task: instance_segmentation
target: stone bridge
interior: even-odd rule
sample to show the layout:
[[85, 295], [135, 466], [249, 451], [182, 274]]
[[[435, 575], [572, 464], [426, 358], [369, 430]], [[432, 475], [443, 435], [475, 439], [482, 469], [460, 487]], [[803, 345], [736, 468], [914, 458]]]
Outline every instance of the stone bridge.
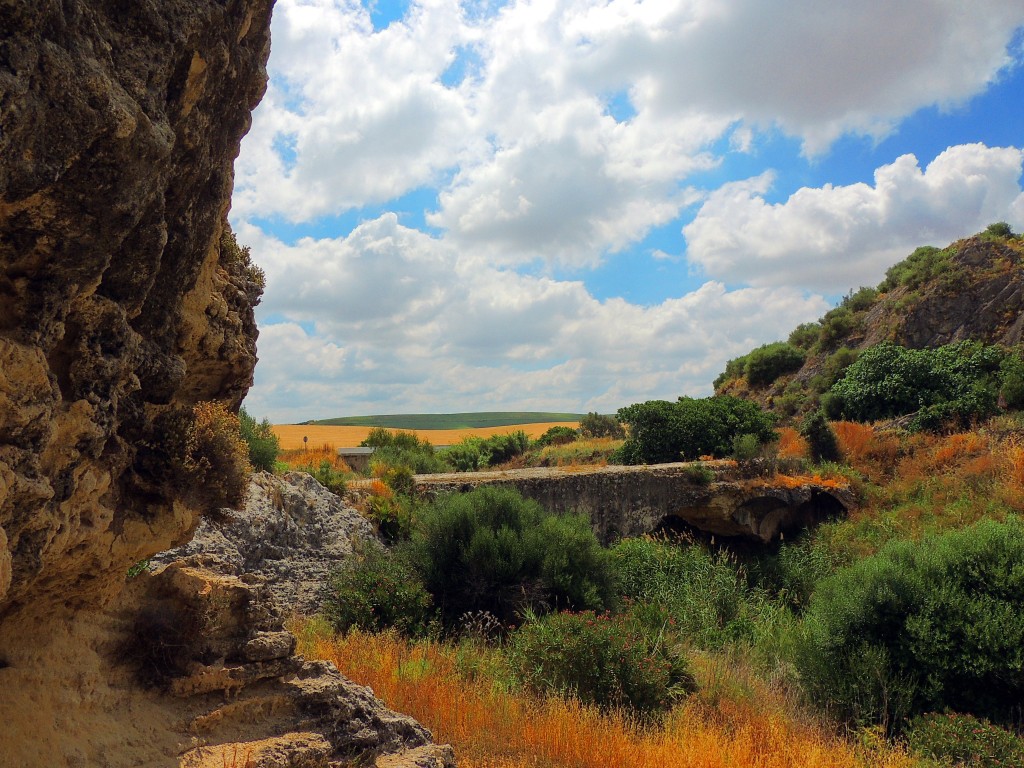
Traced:
[[549, 511], [575, 511], [589, 515], [596, 535], [605, 543], [620, 537], [630, 537], [667, 529], [693, 528], [722, 537], [736, 537], [768, 543], [785, 532], [798, 530], [845, 514], [855, 501], [849, 485], [815, 478], [777, 474], [770, 477], [746, 477], [729, 461], [653, 465], [522, 469], [473, 473], [418, 475], [414, 478], [417, 494], [430, 497], [445, 492], [463, 492], [482, 485], [501, 485], [513, 487], [526, 497], [536, 500]]

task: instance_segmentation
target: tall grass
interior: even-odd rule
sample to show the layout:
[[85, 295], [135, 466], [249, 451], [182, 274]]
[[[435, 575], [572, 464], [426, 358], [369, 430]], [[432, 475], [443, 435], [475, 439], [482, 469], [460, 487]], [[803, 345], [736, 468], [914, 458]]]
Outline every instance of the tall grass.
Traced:
[[371, 635], [355, 632], [341, 637], [330, 635], [320, 623], [309, 622], [297, 626], [302, 654], [330, 660], [355, 681], [369, 686], [391, 707], [417, 718], [433, 731], [436, 740], [453, 744], [461, 768], [621, 768], [747, 768], [909, 768], [916, 763], [899, 750], [880, 743], [855, 744], [840, 738], [799, 713], [786, 693], [765, 683], [732, 660], [720, 663], [713, 655], [696, 659], [695, 671], [704, 690], [677, 707], [658, 725], [641, 725], [619, 712], [605, 714], [570, 699], [534, 697], [518, 691], [499, 675], [478, 672], [495, 664], [492, 650], [447, 646], [426, 640], [414, 644], [393, 634]]

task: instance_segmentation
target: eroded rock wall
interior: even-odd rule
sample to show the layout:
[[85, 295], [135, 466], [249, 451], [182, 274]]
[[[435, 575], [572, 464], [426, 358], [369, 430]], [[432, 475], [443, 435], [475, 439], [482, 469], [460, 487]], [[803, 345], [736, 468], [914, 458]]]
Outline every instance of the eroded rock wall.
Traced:
[[0, 660], [16, 654], [18, 616], [27, 611], [38, 617], [101, 604], [117, 592], [129, 565], [188, 538], [198, 521], [196, 505], [183, 503], [163, 450], [173, 412], [186, 413], [197, 400], [220, 400], [236, 407], [252, 382], [256, 331], [251, 310], [260, 293], [243, 264], [219, 247], [232, 186], [232, 165], [266, 81], [271, 0], [5, 0], [0, 3], [0, 419]]

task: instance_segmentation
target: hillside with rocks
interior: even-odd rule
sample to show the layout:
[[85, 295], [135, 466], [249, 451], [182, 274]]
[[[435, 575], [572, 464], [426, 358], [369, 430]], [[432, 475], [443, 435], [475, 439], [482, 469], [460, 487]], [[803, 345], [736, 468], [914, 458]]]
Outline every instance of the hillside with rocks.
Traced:
[[798, 326], [785, 341], [767, 345], [729, 362], [715, 383], [716, 393], [737, 395], [754, 400], [785, 418], [798, 416], [820, 406], [823, 396], [862, 352], [886, 341], [910, 349], [931, 349], [966, 340], [1013, 349], [1024, 340], [1024, 242], [1001, 223], [979, 234], [955, 242], [945, 248], [922, 247], [888, 270], [885, 280], [875, 288], [865, 287], [850, 292], [839, 305], [816, 322]]

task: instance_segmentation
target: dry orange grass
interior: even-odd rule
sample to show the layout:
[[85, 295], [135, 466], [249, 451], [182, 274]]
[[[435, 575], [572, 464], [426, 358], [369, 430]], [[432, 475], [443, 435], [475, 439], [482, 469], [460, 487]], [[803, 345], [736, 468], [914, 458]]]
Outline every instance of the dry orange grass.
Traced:
[[794, 427], [782, 427], [777, 430], [779, 435], [778, 452], [779, 457], [784, 459], [795, 458], [808, 458], [808, 446], [806, 441]]
[[[274, 425], [273, 430], [279, 440], [281, 448], [285, 450], [303, 448], [303, 437], [309, 437], [309, 445], [329, 443], [339, 447], [350, 447], [359, 445], [374, 427], [335, 426], [310, 425]], [[393, 430], [413, 432], [433, 445], [451, 445], [460, 441], [467, 437], [489, 437], [495, 434], [505, 434], [520, 430], [524, 432], [532, 439], [536, 439], [553, 426], [566, 426], [574, 429], [579, 426], [578, 422], [545, 422], [541, 423], [467, 429], [447, 430]]]
[[854, 422], [844, 421], [839, 421], [830, 423], [836, 435], [842, 455], [850, 462], [860, 461], [867, 456], [874, 440], [874, 431], [871, 426]]
[[333, 470], [341, 472], [351, 472], [351, 469], [344, 459], [339, 456], [334, 445], [326, 443], [307, 449], [299, 448], [282, 450], [278, 457], [279, 461], [291, 467], [302, 466], [309, 466], [318, 467], [326, 460]]
[[[470, 679], [459, 673], [456, 649], [430, 642], [412, 644], [393, 635], [367, 635], [356, 632], [339, 639], [298, 627], [303, 655], [331, 660], [354, 681], [370, 686], [392, 708], [412, 715], [432, 730], [437, 741], [452, 743], [461, 768], [623, 768], [869, 768], [911, 768], [915, 763], [899, 751], [884, 746], [861, 751], [814, 723], [795, 714], [783, 695], [763, 682], [742, 681], [746, 692], [730, 697], [727, 685], [718, 684], [715, 697], [695, 695], [669, 715], [662, 726], [639, 727], [621, 714], [603, 714], [574, 702], [553, 698], [544, 700], [501, 690], [482, 675]], [[709, 669], [707, 664], [694, 664], [698, 676], [732, 674], [733, 662]]]

